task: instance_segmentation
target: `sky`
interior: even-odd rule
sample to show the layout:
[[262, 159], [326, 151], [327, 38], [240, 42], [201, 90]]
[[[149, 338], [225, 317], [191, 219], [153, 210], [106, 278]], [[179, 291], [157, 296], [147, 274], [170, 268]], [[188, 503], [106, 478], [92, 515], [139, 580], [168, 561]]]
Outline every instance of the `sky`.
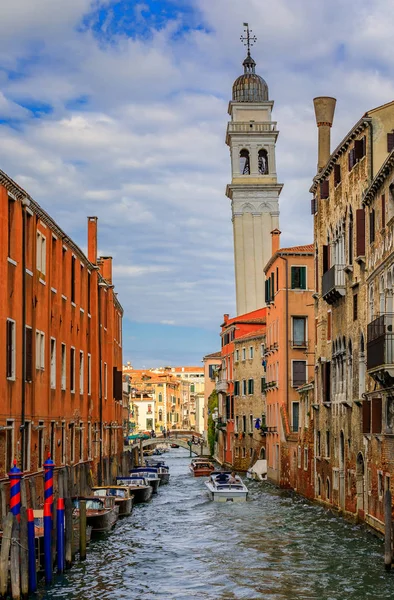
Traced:
[[394, 55], [392, 48], [394, 16], [390, 0], [221, 0], [15, 0], [2, 3], [0, 25], [0, 168], [25, 188], [81, 247], [86, 250], [87, 215], [99, 217], [99, 254], [114, 257], [114, 282], [124, 309], [124, 360], [137, 368], [170, 365], [200, 365], [203, 355], [220, 349], [219, 332], [224, 313], [235, 314], [235, 298], [231, 209], [224, 190], [230, 179], [229, 151], [224, 141], [233, 81], [241, 74], [245, 51], [239, 39], [247, 20], [258, 40], [252, 51], [259, 73], [267, 82], [280, 132], [276, 152], [278, 179], [284, 186], [280, 199], [281, 246], [311, 243], [313, 238], [309, 188], [316, 170], [317, 137], [312, 98], [323, 94], [338, 98], [332, 134], [332, 149], [366, 110], [394, 99]]

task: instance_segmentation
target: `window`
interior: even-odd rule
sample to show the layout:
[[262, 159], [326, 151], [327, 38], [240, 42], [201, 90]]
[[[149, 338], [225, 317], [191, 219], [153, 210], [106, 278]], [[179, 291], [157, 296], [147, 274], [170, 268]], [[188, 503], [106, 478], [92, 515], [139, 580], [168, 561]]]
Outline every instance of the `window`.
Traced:
[[357, 320], [358, 316], [358, 294], [354, 294], [353, 297], [353, 321]]
[[107, 374], [108, 376], [107, 369], [107, 363], [104, 363], [104, 398], [107, 399], [108, 381], [108, 379]]
[[234, 384], [234, 395], [239, 396], [240, 387], [240, 383], [239, 381], [235, 381]]
[[70, 389], [71, 393], [75, 393], [75, 348], [71, 346], [70, 351]]
[[249, 351], [249, 358], [252, 359], [253, 359], [254, 355], [254, 350], [253, 346], [250, 346]]
[[369, 225], [370, 243], [374, 243], [375, 239], [375, 210], [373, 209], [372, 208], [369, 214]]
[[356, 212], [356, 250], [357, 256], [365, 256], [365, 209], [358, 209]]
[[325, 199], [329, 198], [329, 180], [327, 179], [320, 182], [320, 195], [321, 199]]
[[254, 393], [254, 379], [249, 379], [248, 382], [248, 394], [251, 395]]
[[50, 343], [50, 384], [52, 389], [56, 389], [56, 340], [53, 338], [51, 338]]
[[92, 272], [88, 271], [87, 282], [87, 309], [89, 315], [91, 311], [91, 273]]
[[149, 404], [147, 406], [147, 413], [150, 414], [152, 413], [152, 406], [153, 405]]
[[30, 455], [31, 441], [31, 422], [26, 420], [22, 432], [23, 449], [22, 460], [22, 471], [30, 471], [30, 461], [31, 453]]
[[26, 269], [33, 271], [33, 248], [34, 238], [33, 219], [33, 215], [26, 209], [25, 214], [26, 222], [25, 220], [26, 230], [26, 237], [25, 248], [26, 252], [25, 255], [26, 265]]
[[291, 289], [306, 289], [306, 267], [292, 266], [291, 269]]
[[387, 151], [390, 152], [394, 149], [394, 132], [390, 132], [392, 133], [387, 133]]
[[299, 402], [292, 402], [292, 431], [294, 432], [298, 432], [299, 428]]
[[350, 209], [348, 228], [348, 264], [351, 265], [353, 264], [353, 216], [351, 211]]
[[292, 334], [293, 346], [305, 347], [306, 343], [306, 317], [293, 317], [292, 320], [293, 330]]
[[163, 397], [161, 392], [160, 392], [158, 397], [158, 401], [161, 402], [163, 401]]
[[306, 383], [306, 360], [292, 360], [292, 387], [298, 387]]
[[15, 380], [16, 374], [16, 325], [14, 320], [7, 319], [6, 326], [6, 377], [11, 380]]
[[66, 345], [62, 342], [61, 349], [61, 389], [64, 390], [66, 389]]
[[329, 458], [330, 456], [330, 431], [327, 430], [326, 433], [326, 457]]
[[66, 463], [66, 426], [65, 421], [62, 421], [61, 428], [61, 463], [64, 464]]
[[246, 458], [246, 448], [244, 447], [242, 447], [242, 458]]
[[246, 380], [242, 380], [242, 395], [245, 396], [246, 394]]
[[44, 370], [45, 366], [45, 335], [43, 332], [36, 330], [36, 370]]
[[301, 467], [301, 448], [302, 447], [298, 446], [297, 453], [297, 465], [300, 470]]
[[242, 359], [243, 361], [246, 360], [246, 348], [242, 348]]
[[76, 296], [75, 292], [76, 288], [76, 280], [75, 282], [76, 274], [76, 257], [72, 254], [71, 261], [71, 302], [75, 303], [76, 299]]
[[45, 275], [46, 271], [46, 238], [41, 232], [37, 231], [36, 246], [36, 264], [37, 270], [41, 273]]
[[304, 470], [308, 470], [308, 447], [304, 447]]
[[88, 358], [87, 367], [88, 386], [87, 392], [88, 390], [88, 395], [91, 395], [91, 354], [88, 354], [87, 360]]
[[384, 490], [383, 477], [383, 473], [382, 471], [378, 471], [378, 495], [379, 499], [381, 499], [383, 498]]
[[51, 266], [50, 264], [51, 272], [51, 280], [50, 284], [53, 289], [57, 289], [57, 276], [56, 278], [57, 270], [57, 261], [56, 257], [57, 253], [57, 238], [52, 236], [51, 243]]
[[195, 393], [195, 385], [193, 382], [190, 386], [190, 391], [191, 393]]
[[67, 248], [64, 246], [62, 246], [62, 295], [66, 297], [67, 297], [67, 285], [66, 270], [67, 252]]
[[71, 463], [75, 462], [75, 428], [74, 423], [70, 423], [69, 425], [70, 441], [70, 461]]
[[317, 432], [316, 443], [316, 456], [320, 457], [321, 455], [321, 435], [320, 431]]
[[16, 254], [15, 250], [15, 222], [14, 224], [15, 216], [15, 202], [12, 197], [8, 196], [8, 258], [15, 258]]
[[80, 422], [79, 425], [79, 460], [82, 461], [83, 461], [84, 457], [84, 429], [83, 422]]
[[53, 461], [56, 463], [56, 448], [55, 429], [56, 425], [55, 421], [51, 421], [50, 426], [50, 455]]
[[[84, 297], [84, 266], [81, 262], [80, 265], [80, 282], [79, 289], [80, 287], [79, 296], [79, 304], [81, 308], [84, 308], [85, 304]], [[118, 313], [116, 313], [117, 318], [118, 317]]]
[[240, 152], [239, 166], [241, 175], [249, 175], [250, 173], [250, 160], [249, 151], [243, 148]]
[[249, 432], [252, 433], [253, 433], [253, 429], [254, 421], [252, 413], [249, 417]]
[[239, 352], [238, 348], [235, 352], [235, 361], [238, 362], [239, 360]]
[[14, 455], [14, 420], [6, 420], [6, 426], [7, 428], [5, 432], [6, 436], [5, 443], [5, 469], [8, 474], [13, 465]]
[[263, 149], [260, 149], [258, 153], [258, 170], [259, 174], [264, 175], [268, 174], [269, 173], [268, 162], [268, 155], [267, 150]]
[[84, 352], [80, 350], [79, 372], [79, 393], [82, 394], [84, 393]]
[[[327, 341], [331, 341], [332, 337], [332, 315], [331, 310], [327, 312]], [[317, 334], [316, 336], [316, 341], [317, 339]]]
[[235, 447], [235, 458], [239, 458], [239, 447]]
[[335, 164], [334, 167], [334, 186], [337, 186], [341, 181], [341, 168], [339, 164]]
[[40, 470], [43, 466], [44, 458], [44, 421], [39, 421], [38, 426], [38, 467]]

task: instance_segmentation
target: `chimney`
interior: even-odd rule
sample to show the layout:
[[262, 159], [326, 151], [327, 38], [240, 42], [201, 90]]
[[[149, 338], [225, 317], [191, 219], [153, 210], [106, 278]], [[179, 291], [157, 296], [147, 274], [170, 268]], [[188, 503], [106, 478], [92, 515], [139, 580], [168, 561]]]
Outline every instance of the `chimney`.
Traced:
[[101, 268], [100, 271], [105, 280], [111, 285], [112, 285], [112, 257], [100, 257], [101, 264]]
[[280, 246], [280, 235], [281, 233], [279, 229], [275, 229], [271, 231], [272, 241], [272, 257], [279, 250]]
[[98, 217], [88, 217], [88, 259], [92, 264], [96, 265], [97, 261], [97, 223]]
[[229, 314], [227, 313], [225, 314], [224, 315], [224, 323], [228, 323], [227, 322], [229, 318]]
[[336, 103], [336, 99], [331, 97], [318, 97], [313, 99], [318, 132], [318, 163], [317, 167], [318, 171], [321, 171], [328, 161], [330, 156], [330, 129], [332, 125]]

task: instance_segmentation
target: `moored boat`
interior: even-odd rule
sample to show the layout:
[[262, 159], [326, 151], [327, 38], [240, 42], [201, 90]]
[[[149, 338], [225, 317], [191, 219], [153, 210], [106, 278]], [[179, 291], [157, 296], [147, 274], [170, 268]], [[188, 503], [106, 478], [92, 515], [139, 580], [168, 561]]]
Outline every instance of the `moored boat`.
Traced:
[[158, 490], [160, 483], [160, 479], [157, 472], [157, 469], [152, 467], [137, 467], [129, 471], [130, 477], [134, 478], [138, 478], [143, 477], [149, 484], [152, 488], [153, 493], [156, 494]]
[[194, 477], [209, 476], [215, 469], [214, 465], [210, 461], [204, 460], [192, 461], [189, 468]]
[[172, 448], [179, 448], [179, 445], [175, 443], [171, 443], [170, 446]]
[[242, 502], [246, 501], [248, 494], [248, 489], [239, 476], [233, 477], [230, 472], [220, 471], [222, 472], [214, 471], [205, 483], [208, 490], [208, 493], [211, 500], [219, 502]]
[[125, 486], [103, 486], [101, 487], [95, 487], [92, 489], [94, 496], [100, 496], [98, 497], [109, 496], [113, 496], [115, 500], [115, 504], [119, 505], [119, 516], [127, 516], [132, 513], [134, 497], [129, 487]]
[[122, 486], [126, 486], [130, 488], [131, 492], [134, 496], [134, 503], [141, 503], [149, 501], [152, 497], [153, 489], [142, 476], [138, 477], [122, 476], [124, 477], [117, 477], [116, 480], [117, 485]]
[[119, 506], [115, 504], [115, 497], [105, 496], [100, 497], [96, 496], [93, 497], [75, 498], [73, 500], [74, 511], [79, 515], [80, 500], [86, 500], [86, 516], [87, 524], [92, 527], [92, 533], [108, 532], [115, 524], [118, 518], [119, 512]]
[[169, 467], [167, 466], [163, 460], [157, 460], [151, 459], [146, 461], [145, 461], [147, 466], [157, 468], [158, 472], [158, 475], [161, 481], [161, 485], [169, 483], [170, 475], [169, 471]]

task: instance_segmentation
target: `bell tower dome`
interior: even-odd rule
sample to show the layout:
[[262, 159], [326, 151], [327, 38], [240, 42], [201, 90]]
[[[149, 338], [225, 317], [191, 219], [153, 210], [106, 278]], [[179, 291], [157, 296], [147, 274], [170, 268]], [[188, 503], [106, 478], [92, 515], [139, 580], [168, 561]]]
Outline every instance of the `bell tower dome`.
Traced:
[[264, 289], [264, 267], [271, 256], [271, 231], [279, 228], [279, 196], [283, 186], [277, 182], [275, 148], [279, 132], [276, 127], [276, 122], [272, 120], [271, 114], [274, 103], [269, 98], [268, 86], [264, 79], [255, 72], [256, 64], [249, 50], [256, 40], [247, 23], [244, 23], [245, 33], [240, 39], [247, 47], [247, 55], [243, 63], [244, 73], [234, 81], [229, 110], [230, 120], [227, 127], [226, 142], [230, 149], [232, 180], [225, 192], [231, 201], [234, 245], [237, 315], [244, 314], [265, 306]]

